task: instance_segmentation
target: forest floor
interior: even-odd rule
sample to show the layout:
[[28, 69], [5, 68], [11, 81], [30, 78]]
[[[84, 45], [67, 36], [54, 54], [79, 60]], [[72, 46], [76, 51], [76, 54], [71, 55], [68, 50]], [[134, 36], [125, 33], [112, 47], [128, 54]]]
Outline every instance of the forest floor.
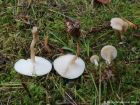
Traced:
[[[120, 42], [114, 31], [110, 28], [105, 28], [101, 30], [94, 32], [88, 33], [92, 28], [97, 29], [102, 26], [107, 22], [108, 22], [114, 17], [125, 18], [140, 26], [140, 0], [112, 0], [112, 2], [106, 5], [99, 4], [94, 2], [90, 0], [0, 0], [0, 105], [99, 105], [107, 102], [112, 104], [106, 104], [109, 105], [140, 105], [140, 29], [136, 30], [129, 28], [125, 34], [124, 32], [125, 39], [125, 43], [120, 44]], [[39, 40], [36, 45], [36, 55], [44, 57], [48, 59], [53, 63], [54, 59], [60, 55], [69, 53], [76, 54], [76, 41], [68, 40], [65, 23], [65, 19], [67, 16], [80, 21], [82, 34], [80, 38], [80, 56], [86, 63], [86, 68], [82, 76], [77, 79], [73, 80], [68, 80], [63, 78], [59, 75], [53, 70], [47, 75], [40, 77], [31, 77], [23, 76], [19, 74], [14, 70], [14, 66], [15, 62], [22, 58], [25, 59], [30, 58], [30, 44], [32, 40], [32, 36], [31, 29], [35, 24], [39, 29]], [[110, 68], [106, 66], [105, 61], [101, 58], [100, 53], [101, 48], [106, 45], [111, 45], [115, 46], [118, 52], [117, 58], [115, 60], [112, 64]], [[98, 70], [89, 60], [90, 56], [95, 55], [93, 54], [97, 54], [100, 58], [100, 66]], [[44, 39], [48, 34], [49, 38], [49, 46], [52, 53], [48, 52], [44, 46]], [[99, 87], [99, 77], [100, 71], [102, 72], [101, 76], [104, 77]], [[105, 78], [109, 69], [111, 72], [111, 78]]]

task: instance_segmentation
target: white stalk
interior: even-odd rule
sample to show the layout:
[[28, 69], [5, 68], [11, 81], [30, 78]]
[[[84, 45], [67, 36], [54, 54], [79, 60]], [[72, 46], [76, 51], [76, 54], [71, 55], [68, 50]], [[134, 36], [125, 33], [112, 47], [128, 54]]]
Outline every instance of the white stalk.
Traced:
[[99, 65], [97, 59], [94, 59], [94, 62], [97, 67]]

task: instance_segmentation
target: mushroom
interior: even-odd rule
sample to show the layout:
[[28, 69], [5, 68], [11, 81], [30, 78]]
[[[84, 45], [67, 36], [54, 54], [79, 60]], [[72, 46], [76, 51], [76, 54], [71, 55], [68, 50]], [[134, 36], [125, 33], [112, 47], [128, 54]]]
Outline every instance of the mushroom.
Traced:
[[101, 57], [105, 60], [107, 64], [111, 64], [111, 61], [115, 59], [117, 56], [117, 51], [115, 47], [110, 45], [108, 45], [104, 46], [101, 50]]
[[83, 73], [85, 68], [85, 64], [83, 60], [79, 57], [78, 57], [75, 55], [70, 54], [66, 54], [66, 55], [61, 56], [55, 59], [53, 64], [54, 66], [54, 68], [58, 74], [65, 78], [70, 79], [74, 79], [79, 77]]
[[35, 56], [35, 54], [34, 47], [36, 42], [38, 41], [39, 37], [37, 27], [33, 27], [32, 31], [33, 37], [33, 38], [32, 42], [30, 46], [31, 54], [31, 59], [26, 59], [28, 60], [22, 59], [18, 60], [15, 64], [14, 67], [17, 72], [24, 75], [31, 76], [41, 76], [46, 74], [50, 72], [52, 68], [52, 64], [47, 60], [41, 57]]
[[90, 62], [96, 65], [97, 67], [99, 64], [98, 65], [99, 59], [100, 58], [96, 55], [94, 55], [90, 57]]
[[137, 26], [131, 22], [126, 19], [116, 18], [112, 18], [110, 22], [111, 22], [110, 26], [115, 30], [120, 40], [122, 41], [123, 37], [123, 33], [126, 32], [129, 26], [135, 29], [137, 29]]

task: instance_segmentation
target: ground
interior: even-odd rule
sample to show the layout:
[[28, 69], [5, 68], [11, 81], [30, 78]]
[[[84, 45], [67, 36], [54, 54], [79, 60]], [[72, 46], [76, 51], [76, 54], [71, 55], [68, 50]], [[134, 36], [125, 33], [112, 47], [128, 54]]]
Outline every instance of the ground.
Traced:
[[[140, 31], [129, 28], [125, 34], [124, 32], [125, 39], [125, 43], [119, 45], [119, 40], [115, 33], [111, 28], [107, 28], [94, 33], [86, 34], [93, 26], [97, 28], [105, 22], [109, 22], [111, 18], [116, 17], [126, 18], [139, 26], [140, 22], [140, 0], [114, 0], [109, 4], [103, 5], [96, 3], [91, 0], [22, 0], [0, 0], [0, 105], [61, 105], [68, 104], [75, 105], [99, 105], [106, 101], [110, 101], [112, 105], [126, 105], [127, 103], [130, 105], [140, 105], [140, 36]], [[40, 77], [31, 77], [23, 76], [17, 73], [14, 69], [14, 63], [22, 58], [26, 59], [30, 57], [30, 45], [32, 38], [31, 30], [34, 25], [39, 27], [40, 40], [36, 45], [36, 55], [44, 57], [48, 59], [52, 62], [57, 57], [62, 54], [71, 53], [75, 54], [76, 50], [76, 43], [69, 40], [67, 32], [66, 33], [65, 18], [67, 16], [80, 21], [81, 25], [82, 36], [80, 38], [80, 56], [86, 63], [86, 67], [85, 71], [83, 75], [77, 79], [73, 80], [67, 80], [61, 77], [53, 70], [47, 75]], [[112, 64], [111, 67], [107, 67], [104, 60], [100, 57], [100, 51], [102, 47], [109, 44], [115, 46], [118, 52], [118, 56]], [[91, 64], [89, 59], [93, 54], [99, 55], [100, 59], [100, 66], [98, 70], [92, 63]], [[44, 46], [44, 39], [47, 34], [49, 37], [49, 46], [51, 50], [51, 53], [46, 50]], [[112, 78], [105, 78], [109, 70], [111, 71]], [[101, 71], [102, 73], [101, 77], [103, 81], [99, 84], [99, 75]]]

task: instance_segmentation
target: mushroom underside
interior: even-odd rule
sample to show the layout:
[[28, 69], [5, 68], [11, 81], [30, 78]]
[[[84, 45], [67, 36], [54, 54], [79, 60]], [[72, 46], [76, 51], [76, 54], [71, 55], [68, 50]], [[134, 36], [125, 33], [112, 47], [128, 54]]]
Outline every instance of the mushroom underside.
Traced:
[[14, 67], [17, 72], [23, 75], [32, 76], [41, 76], [46, 74], [50, 72], [52, 68], [52, 64], [47, 60], [41, 57], [37, 57], [36, 55], [35, 60], [36, 62], [33, 64], [31, 59], [26, 59], [28, 60], [22, 59], [21, 59], [15, 63]]
[[85, 65], [84, 61], [80, 58], [79, 57], [73, 62], [75, 63], [71, 62], [74, 58], [75, 56], [76, 55], [66, 54], [68, 55], [64, 55], [59, 57], [55, 60], [53, 64], [55, 69], [59, 75], [60, 75], [65, 78], [72, 79], [78, 78], [84, 71], [85, 67]]

